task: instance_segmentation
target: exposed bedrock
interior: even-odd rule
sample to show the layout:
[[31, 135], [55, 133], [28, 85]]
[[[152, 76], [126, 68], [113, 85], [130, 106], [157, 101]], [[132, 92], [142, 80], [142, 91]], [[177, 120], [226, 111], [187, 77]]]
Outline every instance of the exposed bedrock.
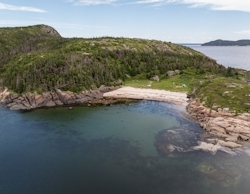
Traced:
[[225, 146], [233, 148], [240, 147], [240, 145], [237, 145], [237, 142], [242, 141], [248, 141], [250, 137], [250, 114], [246, 113], [240, 115], [236, 115], [226, 110], [215, 111], [205, 107], [197, 100], [191, 100], [188, 106], [187, 105], [187, 110], [193, 119], [197, 120], [202, 128], [204, 128], [208, 133], [221, 138], [225, 140], [227, 142], [235, 142], [233, 143], [223, 143], [224, 145], [222, 146]]
[[95, 90], [83, 91], [79, 93], [75, 93], [68, 91], [61, 91], [60, 89], [56, 89], [52, 92], [47, 92], [40, 94], [36, 93], [16, 94], [8, 91], [8, 89], [0, 89], [0, 103], [4, 104], [5, 105], [12, 110], [29, 110], [42, 107], [50, 107], [66, 105], [83, 104], [103, 104], [110, 103], [105, 99], [103, 97], [103, 93], [111, 91], [118, 88], [112, 87], [107, 87], [103, 86], [98, 89]]

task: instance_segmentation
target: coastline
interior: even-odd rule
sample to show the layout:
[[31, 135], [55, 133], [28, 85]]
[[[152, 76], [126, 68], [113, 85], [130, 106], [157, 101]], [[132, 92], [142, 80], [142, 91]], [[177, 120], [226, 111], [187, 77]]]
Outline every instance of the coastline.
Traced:
[[41, 94], [35, 93], [16, 94], [11, 92], [9, 92], [7, 88], [0, 90], [0, 104], [2, 104], [11, 110], [31, 110], [44, 107], [66, 106], [79, 105], [88, 105], [86, 106], [96, 105], [100, 104], [107, 105], [111, 103], [115, 103], [117, 101], [111, 100], [109, 101], [103, 98], [103, 94], [110, 91], [117, 89], [117, 87], [109, 87], [101, 86], [99, 89], [79, 92], [80, 93], [75, 93], [68, 91], [61, 91], [60, 89], [56, 89], [52, 92], [45, 92]]
[[196, 148], [213, 153], [222, 146], [233, 148], [241, 148], [244, 141], [249, 141], [250, 137], [250, 114], [246, 113], [239, 115], [235, 115], [226, 110], [214, 111], [216, 110], [211, 110], [200, 103], [198, 99], [188, 99], [186, 93], [166, 91], [165, 90], [147, 89], [128, 87], [105, 87], [103, 86], [98, 89], [87, 91], [83, 91], [77, 94], [72, 92], [55, 89], [55, 92], [47, 92], [42, 94], [30, 93], [18, 95], [10, 92], [6, 89], [0, 91], [0, 102], [12, 110], [30, 110], [43, 107], [51, 107], [67, 105], [67, 106], [78, 105], [85, 105], [89, 106], [94, 105], [108, 105], [119, 102], [125, 102], [130, 99], [135, 100], [148, 100], [166, 102], [178, 105], [185, 107], [191, 119], [192, 119], [199, 123], [202, 128], [214, 138], [212, 143], [205, 143], [203, 142]]

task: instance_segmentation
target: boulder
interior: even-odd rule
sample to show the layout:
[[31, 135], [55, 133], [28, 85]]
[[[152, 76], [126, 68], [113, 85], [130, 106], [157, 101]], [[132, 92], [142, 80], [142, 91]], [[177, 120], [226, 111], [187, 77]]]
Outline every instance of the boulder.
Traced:
[[174, 71], [168, 71], [167, 73], [168, 77], [172, 77], [176, 75]]
[[174, 71], [167, 71], [167, 73], [168, 77], [172, 77], [180, 74], [180, 70], [176, 70]]
[[11, 105], [10, 110], [27, 110], [27, 106], [26, 108], [23, 104], [12, 104], [12, 107]]
[[157, 75], [154, 76], [150, 78], [151, 80], [159, 82], [160, 80], [159, 76]]
[[51, 107], [56, 106], [55, 102], [54, 102], [51, 100], [47, 101], [44, 105], [46, 107]]
[[69, 104], [73, 103], [73, 101], [70, 94], [62, 92], [60, 89], [55, 89], [56, 92], [58, 96], [60, 101], [64, 104]]

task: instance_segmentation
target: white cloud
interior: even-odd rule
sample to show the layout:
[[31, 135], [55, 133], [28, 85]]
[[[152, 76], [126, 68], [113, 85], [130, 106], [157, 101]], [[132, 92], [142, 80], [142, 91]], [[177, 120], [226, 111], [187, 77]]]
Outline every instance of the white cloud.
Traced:
[[250, 12], [250, 1], [248, 0], [204, 0], [139, 0], [134, 3], [137, 3], [141, 4], [143, 3], [147, 4], [151, 4], [154, 6], [160, 6], [166, 4], [172, 3], [181, 4], [187, 4], [191, 6], [189, 7], [195, 8], [200, 7], [204, 7], [204, 6], [208, 7], [213, 10], [230, 10], [239, 11]]
[[86, 6], [91, 5], [95, 5], [108, 4], [112, 4], [118, 1], [116, 0], [76, 0], [78, 1], [74, 0], [76, 1], [72, 0], [68, 0], [68, 2], [74, 2], [75, 5], [84, 5]]
[[44, 11], [44, 10], [32, 7], [18, 6], [11, 5], [2, 3], [0, 3], [0, 11], [1, 9], [4, 10], [19, 11], [23, 11], [34, 12], [38, 12], [42, 13], [47, 11]]
[[148, 4], [146, 3], [150, 4], [153, 4], [158, 3], [165, 2], [165, 0], [140, 0], [135, 2], [138, 4]]
[[250, 30], [241, 30], [243, 31], [240, 31], [234, 32], [238, 34], [250, 35]]

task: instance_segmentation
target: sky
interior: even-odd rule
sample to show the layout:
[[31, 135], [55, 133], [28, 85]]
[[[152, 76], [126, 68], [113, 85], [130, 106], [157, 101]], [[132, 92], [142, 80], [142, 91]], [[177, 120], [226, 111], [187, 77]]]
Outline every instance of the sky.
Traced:
[[40, 24], [45, 24], [53, 27], [64, 37], [82, 37], [86, 38], [107, 36], [136, 38], [153, 39], [177, 43], [202, 43], [218, 39], [231, 40], [250, 39], [250, 0], [0, 0], [0, 27], [7, 27], [26, 26]]

